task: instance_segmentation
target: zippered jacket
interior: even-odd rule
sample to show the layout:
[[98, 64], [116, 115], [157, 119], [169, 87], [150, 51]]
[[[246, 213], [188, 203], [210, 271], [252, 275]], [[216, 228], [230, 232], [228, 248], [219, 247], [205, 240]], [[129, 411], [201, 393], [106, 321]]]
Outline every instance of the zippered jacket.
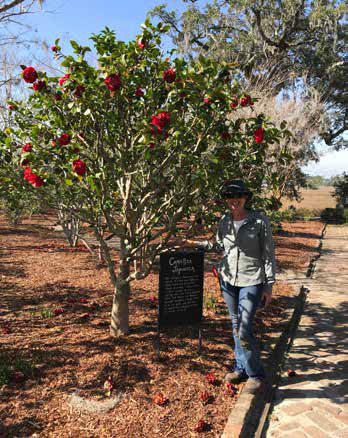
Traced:
[[223, 252], [223, 256], [218, 267], [218, 271], [220, 278], [224, 281], [236, 286], [249, 286], [263, 283], [266, 289], [271, 289], [275, 279], [275, 262], [274, 245], [271, 228], [268, 218], [264, 215], [256, 211], [252, 210], [236, 233], [233, 224], [233, 219], [230, 212], [226, 212], [221, 218], [217, 232], [215, 242], [204, 241], [199, 244], [199, 247], [206, 251], [213, 252]]

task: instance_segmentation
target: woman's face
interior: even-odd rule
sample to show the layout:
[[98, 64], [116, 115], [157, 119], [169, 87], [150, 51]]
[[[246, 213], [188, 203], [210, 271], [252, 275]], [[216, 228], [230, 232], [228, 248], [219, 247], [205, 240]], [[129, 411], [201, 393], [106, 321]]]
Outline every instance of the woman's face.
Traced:
[[231, 197], [226, 199], [226, 202], [228, 206], [232, 213], [235, 212], [240, 212], [244, 210], [246, 201], [247, 201], [247, 195], [243, 195], [242, 197]]

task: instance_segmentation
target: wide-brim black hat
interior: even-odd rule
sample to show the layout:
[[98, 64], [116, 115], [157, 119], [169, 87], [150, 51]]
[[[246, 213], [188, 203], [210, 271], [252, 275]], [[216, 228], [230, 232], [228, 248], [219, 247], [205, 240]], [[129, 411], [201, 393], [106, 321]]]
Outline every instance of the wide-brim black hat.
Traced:
[[221, 191], [221, 197], [226, 198], [227, 198], [236, 194], [236, 193], [241, 194], [245, 194], [251, 197], [252, 193], [243, 180], [239, 180], [238, 179], [234, 180], [231, 180], [225, 183], [222, 188]]

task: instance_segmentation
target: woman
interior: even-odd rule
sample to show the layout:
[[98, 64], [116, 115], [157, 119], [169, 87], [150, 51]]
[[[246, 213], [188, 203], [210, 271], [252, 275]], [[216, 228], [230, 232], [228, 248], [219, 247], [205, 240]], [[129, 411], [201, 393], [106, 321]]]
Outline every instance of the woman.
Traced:
[[247, 209], [246, 205], [253, 195], [242, 180], [233, 180], [224, 184], [221, 195], [226, 201], [229, 210], [221, 217], [215, 243], [207, 241], [199, 242], [189, 240], [185, 241], [190, 245], [197, 246], [207, 251], [224, 252], [218, 268], [220, 286], [231, 317], [233, 334], [235, 345], [235, 366], [233, 372], [227, 374], [225, 380], [229, 383], [239, 383], [248, 379], [244, 391], [254, 393], [261, 387], [266, 375], [260, 360], [260, 353], [252, 331], [253, 320], [258, 306], [262, 303], [266, 306], [272, 299], [272, 287], [275, 281], [275, 266], [274, 247], [271, 230], [268, 219], [263, 215], [255, 211]]

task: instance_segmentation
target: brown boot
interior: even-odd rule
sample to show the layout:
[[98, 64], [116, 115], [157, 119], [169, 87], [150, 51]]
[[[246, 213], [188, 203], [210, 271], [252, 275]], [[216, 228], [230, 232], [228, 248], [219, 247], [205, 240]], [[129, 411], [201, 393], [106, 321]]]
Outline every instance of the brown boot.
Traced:
[[245, 386], [243, 390], [244, 393], [254, 394], [260, 390], [264, 385], [264, 380], [262, 379], [253, 379], [249, 378], [247, 381]]
[[226, 374], [224, 380], [227, 383], [237, 384], [242, 382], [243, 381], [247, 380], [247, 376], [245, 374], [234, 371], [234, 372]]

